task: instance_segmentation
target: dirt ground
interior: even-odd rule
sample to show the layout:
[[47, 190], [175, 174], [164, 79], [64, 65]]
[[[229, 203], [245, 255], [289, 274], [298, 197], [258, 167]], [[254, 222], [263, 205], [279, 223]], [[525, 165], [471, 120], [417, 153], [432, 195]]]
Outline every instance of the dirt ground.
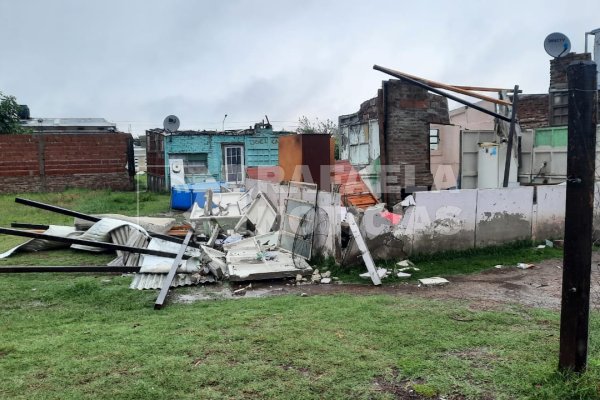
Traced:
[[[270, 296], [287, 294], [308, 295], [321, 295], [341, 293], [366, 295], [373, 294], [410, 294], [435, 299], [451, 299], [470, 300], [473, 306], [484, 309], [494, 308], [507, 303], [515, 303], [533, 307], [556, 309], [560, 308], [562, 272], [562, 259], [550, 259], [536, 264], [535, 267], [525, 270], [519, 269], [514, 266], [504, 266], [499, 269], [494, 268], [478, 274], [448, 276], [449, 284], [439, 287], [422, 287], [415, 282], [386, 285], [379, 287], [367, 284], [311, 284], [297, 285], [284, 281], [252, 282], [250, 287], [246, 284], [218, 285], [193, 287], [185, 294], [176, 294], [176, 302], [190, 302], [214, 299]], [[591, 306], [600, 309], [600, 253], [593, 253], [592, 265]], [[242, 295], [234, 295], [233, 290], [248, 287]]]

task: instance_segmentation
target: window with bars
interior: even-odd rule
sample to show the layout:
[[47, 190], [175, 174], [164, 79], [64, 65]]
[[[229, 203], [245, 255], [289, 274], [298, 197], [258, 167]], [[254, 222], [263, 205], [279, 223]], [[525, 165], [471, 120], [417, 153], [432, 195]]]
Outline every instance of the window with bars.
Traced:
[[181, 154], [171, 154], [168, 156], [172, 159], [183, 159], [185, 175], [189, 175], [208, 174], [207, 159], [207, 153], [192, 153], [188, 154], [185, 153]]
[[438, 150], [440, 140], [439, 133], [439, 129], [430, 129], [429, 134], [429, 142], [430, 150]]
[[551, 93], [550, 120], [552, 126], [562, 126], [568, 124], [568, 92], [557, 92]]

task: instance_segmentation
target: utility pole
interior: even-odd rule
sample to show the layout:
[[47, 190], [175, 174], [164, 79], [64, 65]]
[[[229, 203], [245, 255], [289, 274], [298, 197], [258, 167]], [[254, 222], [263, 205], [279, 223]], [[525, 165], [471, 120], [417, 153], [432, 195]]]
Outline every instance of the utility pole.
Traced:
[[591, 265], [592, 245], [592, 226], [594, 198], [595, 159], [597, 112], [597, 102], [598, 98], [596, 64], [590, 61], [578, 61], [567, 66], [568, 90], [568, 133], [567, 178], [562, 294], [560, 338], [559, 369], [580, 372], [584, 371], [587, 363]]

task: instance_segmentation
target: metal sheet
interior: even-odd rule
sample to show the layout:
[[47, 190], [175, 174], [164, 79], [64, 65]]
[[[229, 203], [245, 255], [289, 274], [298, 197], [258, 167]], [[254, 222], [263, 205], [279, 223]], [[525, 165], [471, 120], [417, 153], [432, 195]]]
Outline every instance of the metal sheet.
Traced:
[[[130, 286], [131, 289], [136, 289], [140, 290], [147, 289], [159, 289], [162, 287], [163, 283], [167, 276], [167, 274], [148, 274], [136, 273]], [[177, 274], [171, 283], [171, 287], [175, 287], [195, 285], [205, 283], [211, 283], [216, 281], [211, 275], [201, 276], [198, 274]]]

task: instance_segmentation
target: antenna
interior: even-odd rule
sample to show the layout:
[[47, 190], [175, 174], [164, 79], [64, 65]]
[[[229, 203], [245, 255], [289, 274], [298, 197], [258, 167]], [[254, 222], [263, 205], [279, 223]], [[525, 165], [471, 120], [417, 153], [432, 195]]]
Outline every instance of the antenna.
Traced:
[[174, 115], [169, 115], [164, 119], [163, 124], [164, 130], [170, 133], [177, 131], [180, 125], [180, 121], [178, 117]]
[[552, 57], [557, 58], [569, 53], [571, 49], [571, 43], [568, 37], [560, 32], [555, 32], [548, 35], [544, 41], [544, 48], [548, 55]]

